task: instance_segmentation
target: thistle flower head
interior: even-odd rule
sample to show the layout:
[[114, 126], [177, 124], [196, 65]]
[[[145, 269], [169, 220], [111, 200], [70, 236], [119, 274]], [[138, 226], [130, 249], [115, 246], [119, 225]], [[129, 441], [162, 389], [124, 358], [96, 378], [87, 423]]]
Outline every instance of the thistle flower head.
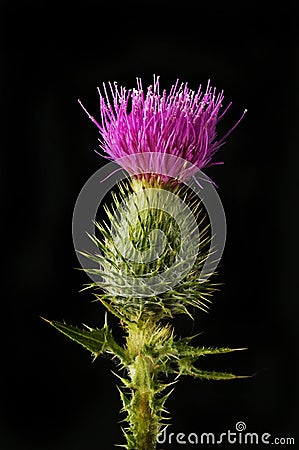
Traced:
[[[137, 77], [137, 88], [127, 90], [125, 87], [118, 87], [117, 83], [108, 83], [109, 88], [103, 83], [103, 92], [98, 88], [100, 97], [101, 125], [84, 109], [99, 129], [101, 135], [100, 146], [104, 153], [103, 156], [114, 161], [119, 161], [120, 165], [132, 175], [141, 174], [168, 174], [175, 179], [183, 170], [182, 164], [171, 164], [166, 155], [172, 155], [193, 166], [193, 169], [186, 171], [186, 177], [190, 177], [199, 169], [221, 163], [212, 161], [213, 156], [224, 143], [226, 138], [239, 123], [245, 112], [233, 127], [221, 138], [217, 139], [216, 127], [218, 123], [230, 107], [230, 102], [222, 111], [224, 96], [223, 91], [219, 92], [208, 84], [204, 91], [200, 85], [197, 91], [190, 89], [187, 83], [176, 82], [167, 94], [166, 90], [160, 91], [159, 77], [154, 78], [154, 83], [147, 88], [146, 93], [143, 89], [141, 79]], [[110, 90], [111, 101], [107, 90]]]
[[205, 214], [198, 210], [198, 198], [193, 196], [193, 187], [189, 191], [184, 184], [188, 186], [187, 180], [205, 167], [218, 163], [212, 158], [242, 118], [218, 140], [216, 126], [231, 105], [223, 106], [224, 94], [208, 84], [205, 90], [199, 87], [197, 91], [190, 90], [187, 84], [176, 82], [168, 93], [164, 90], [160, 93], [159, 78], [154, 78], [154, 82], [144, 92], [141, 81], [137, 78], [137, 88], [131, 90], [109, 83], [99, 90], [101, 117], [100, 124], [85, 110], [100, 132], [100, 144], [105, 157], [115, 161], [130, 174], [128, 186], [119, 186], [120, 198], [115, 194], [112, 209], [106, 209], [109, 225], [98, 224], [98, 230], [104, 239], [92, 238], [102, 254], [83, 255], [98, 263], [98, 267], [86, 271], [99, 277], [100, 281], [89, 286], [102, 290], [97, 297], [124, 320], [136, 320], [141, 317], [159, 319], [179, 313], [188, 313], [188, 307], [196, 306], [205, 310], [210, 296], [216, 287], [204, 276], [207, 264], [209, 277], [213, 272], [210, 256], [216, 251], [212, 244], [213, 231], [209, 224], [205, 224]]

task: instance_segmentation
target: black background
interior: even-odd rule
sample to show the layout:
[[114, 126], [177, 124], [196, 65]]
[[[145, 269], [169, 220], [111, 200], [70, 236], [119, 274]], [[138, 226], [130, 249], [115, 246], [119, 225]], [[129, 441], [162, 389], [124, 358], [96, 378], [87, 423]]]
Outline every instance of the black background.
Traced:
[[[279, 5], [252, 2], [242, 6], [186, 1], [179, 3], [153, 1], [117, 3], [84, 1], [79, 4], [47, 3], [40, 5], [30, 1], [23, 5], [13, 2], [1, 2], [1, 131], [3, 231], [2, 240], [3, 281], [2, 286], [1, 419], [0, 450], [75, 450], [112, 449], [114, 443], [123, 443], [119, 421], [120, 405], [111, 361], [103, 357], [92, 364], [88, 353], [56, 332], [40, 320], [41, 316], [76, 324], [103, 325], [104, 309], [91, 301], [90, 293], [78, 293], [87, 276], [75, 269], [78, 263], [72, 244], [71, 226], [74, 203], [83, 184], [105, 161], [93, 152], [97, 145], [98, 132], [76, 103], [79, 96], [92, 114], [99, 117], [97, 86], [108, 79], [133, 88], [137, 75], [150, 84], [153, 73], [161, 75], [161, 86], [168, 88], [178, 77], [195, 89], [210, 78], [212, 85], [225, 90], [226, 100], [234, 103], [222, 125], [223, 129], [232, 125], [246, 107], [249, 113], [218, 154], [226, 164], [205, 170], [219, 185], [218, 191], [224, 205], [228, 224], [227, 243], [218, 278], [225, 284], [215, 298], [209, 315], [196, 314], [194, 323], [188, 319], [177, 320], [178, 335], [205, 331], [195, 342], [210, 345], [249, 347], [246, 352], [205, 359], [204, 367], [256, 375], [250, 379], [227, 382], [209, 382], [182, 378], [168, 403], [172, 416], [170, 431], [188, 433], [234, 431], [236, 421], [245, 421], [248, 431], [260, 433], [268, 432], [274, 437], [297, 437], [298, 373], [297, 369], [298, 319], [297, 266], [298, 152], [297, 128], [298, 114], [298, 18], [294, 3], [284, 2]], [[175, 444], [164, 448], [197, 448]]]

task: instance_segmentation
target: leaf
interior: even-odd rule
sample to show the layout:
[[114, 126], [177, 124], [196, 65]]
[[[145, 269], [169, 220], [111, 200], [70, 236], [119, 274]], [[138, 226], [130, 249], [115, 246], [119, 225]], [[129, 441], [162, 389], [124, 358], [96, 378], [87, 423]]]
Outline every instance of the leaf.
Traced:
[[200, 349], [202, 353], [200, 354], [205, 355], [211, 355], [215, 354], [228, 353], [232, 352], [237, 351], [247, 350], [247, 348], [228, 348], [226, 347], [222, 348], [206, 347], [208, 348], [203, 347]]
[[184, 367], [182, 372], [179, 373], [192, 376], [196, 378], [214, 380], [226, 380], [240, 378], [246, 378], [249, 376], [238, 376], [234, 374], [230, 373], [213, 371], [204, 371], [191, 366], [192, 367], [187, 367], [189, 368]]
[[43, 319], [59, 331], [88, 350], [97, 357], [100, 354], [107, 350], [108, 350], [108, 337], [110, 333], [108, 328], [106, 324], [102, 329], [93, 329], [86, 326], [87, 330], [83, 329], [64, 323], [56, 321], [50, 321], [43, 318]]
[[184, 358], [178, 361], [178, 370], [174, 372], [180, 375], [187, 375], [202, 379], [219, 380], [226, 380], [240, 378], [247, 378], [250, 376], [239, 376], [231, 373], [212, 371], [207, 371], [199, 369], [192, 365], [192, 364], [188, 359], [184, 359]]
[[220, 348], [214, 347], [196, 347], [189, 345], [188, 341], [184, 339], [174, 343], [177, 352], [177, 356], [181, 358], [189, 357], [195, 360], [201, 356], [206, 355], [211, 355], [228, 353], [236, 351], [246, 350], [246, 348], [232, 348], [224, 347]]
[[120, 394], [121, 400], [123, 404], [123, 408], [122, 411], [126, 411], [129, 410], [129, 406], [131, 405], [131, 399], [126, 396], [118, 386], [117, 387]]

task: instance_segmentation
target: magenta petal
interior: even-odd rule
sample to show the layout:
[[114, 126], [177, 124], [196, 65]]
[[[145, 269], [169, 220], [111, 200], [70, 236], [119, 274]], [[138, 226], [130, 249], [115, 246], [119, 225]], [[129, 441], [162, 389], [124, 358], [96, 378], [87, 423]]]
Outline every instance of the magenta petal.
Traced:
[[[154, 84], [143, 90], [141, 79], [137, 79], [137, 88], [128, 91], [125, 87], [118, 87], [117, 83], [108, 83], [109, 88], [103, 83], [104, 95], [99, 88], [101, 116], [101, 125], [87, 111], [80, 102], [81, 106], [98, 128], [101, 135], [100, 146], [108, 159], [118, 160], [128, 155], [136, 155], [135, 160], [130, 161], [131, 167], [123, 167], [130, 173], [136, 170], [146, 173], [159, 173], [158, 165], [162, 164], [165, 171], [165, 160], [161, 157], [153, 159], [143, 157], [148, 153], [152, 153], [174, 155], [190, 163], [200, 169], [222, 163], [211, 161], [213, 156], [224, 143], [225, 138], [232, 132], [242, 119], [245, 112], [233, 127], [220, 139], [216, 141], [217, 135], [216, 126], [230, 107], [231, 103], [222, 110], [222, 103], [224, 99], [223, 90], [219, 93], [208, 84], [204, 92], [201, 87], [196, 91], [191, 90], [186, 83], [179, 83], [179, 80], [172, 86], [168, 95], [164, 89], [160, 94], [159, 77], [154, 77]], [[169, 176], [177, 178], [182, 169], [179, 165], [169, 166]], [[193, 173], [187, 174], [193, 177]]]

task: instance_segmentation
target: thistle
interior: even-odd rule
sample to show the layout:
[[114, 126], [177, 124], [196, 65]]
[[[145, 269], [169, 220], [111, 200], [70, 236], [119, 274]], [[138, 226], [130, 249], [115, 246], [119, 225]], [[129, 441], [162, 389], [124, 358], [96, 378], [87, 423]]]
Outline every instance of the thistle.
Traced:
[[117, 363], [120, 385], [119, 389], [127, 424], [123, 431], [126, 441], [123, 447], [129, 450], [152, 450], [156, 448], [157, 436], [169, 419], [165, 403], [180, 375], [188, 375], [199, 379], [224, 380], [239, 378], [235, 374], [201, 370], [196, 363], [202, 356], [241, 350], [237, 349], [193, 346], [191, 337], [177, 338], [172, 322], [173, 317], [178, 314], [191, 314], [195, 307], [206, 313], [213, 292], [219, 287], [202, 273], [209, 256], [213, 250], [211, 229], [204, 205], [192, 189], [190, 182], [200, 169], [215, 164], [213, 157], [242, 118], [221, 138], [217, 139], [216, 126], [228, 109], [230, 104], [221, 112], [224, 96], [208, 84], [206, 90], [191, 91], [186, 84], [175, 83], [168, 94], [159, 90], [159, 78], [144, 93], [140, 79], [137, 80], [137, 89], [129, 90], [109, 83], [110, 97], [105, 83], [100, 96], [101, 120], [100, 124], [84, 109], [100, 131], [100, 146], [104, 157], [116, 161], [128, 174], [127, 179], [116, 187], [111, 205], [105, 205], [106, 220], [96, 224], [97, 233], [90, 237], [99, 250], [91, 254], [79, 248], [82, 254], [96, 262], [96, 269], [83, 268], [90, 276], [95, 275], [102, 281], [89, 283], [85, 288], [91, 289], [95, 298], [112, 314], [118, 317], [126, 342], [120, 346], [106, 322], [102, 328], [80, 328], [55, 321], [49, 323], [58, 330], [90, 351], [95, 359], [105, 353], [111, 355]]

